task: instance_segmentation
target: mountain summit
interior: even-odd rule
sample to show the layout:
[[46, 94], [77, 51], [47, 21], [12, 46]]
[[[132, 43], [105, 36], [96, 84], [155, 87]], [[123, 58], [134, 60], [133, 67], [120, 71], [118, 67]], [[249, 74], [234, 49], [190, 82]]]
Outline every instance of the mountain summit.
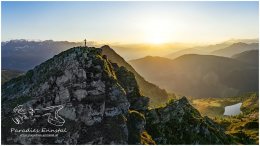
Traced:
[[[29, 71], [23, 76], [18, 77], [3, 85], [2, 92], [2, 128], [5, 134], [3, 136], [3, 142], [10, 144], [39, 144], [46, 140], [46, 144], [128, 144], [128, 137], [132, 134], [128, 134], [127, 121], [127, 115], [132, 115], [127, 111], [130, 109], [135, 110], [134, 103], [139, 103], [137, 110], [147, 110], [148, 99], [139, 95], [139, 91], [138, 87], [133, 85], [136, 80], [130, 80], [132, 87], [127, 88], [127, 83], [121, 82], [117, 79], [117, 75], [125, 75], [125, 78], [135, 78], [124, 69], [120, 68], [114, 70], [112, 64], [106, 59], [101, 56], [101, 49], [93, 48], [76, 47], [63, 52]], [[18, 136], [22, 133], [12, 133], [9, 128], [24, 129], [31, 128], [36, 129], [39, 127], [49, 127], [55, 129], [60, 127], [53, 126], [53, 123], [62, 122], [56, 114], [54, 117], [42, 116], [38, 118], [31, 115], [32, 108], [37, 114], [37, 110], [44, 110], [58, 106], [62, 106], [59, 112], [59, 116], [67, 121], [61, 126], [66, 129], [67, 133], [59, 133], [58, 138], [53, 138], [49, 139], [44, 137], [24, 137]], [[22, 116], [18, 114], [15, 118], [23, 124], [15, 124], [11, 119], [14, 114], [14, 109], [18, 108]]]

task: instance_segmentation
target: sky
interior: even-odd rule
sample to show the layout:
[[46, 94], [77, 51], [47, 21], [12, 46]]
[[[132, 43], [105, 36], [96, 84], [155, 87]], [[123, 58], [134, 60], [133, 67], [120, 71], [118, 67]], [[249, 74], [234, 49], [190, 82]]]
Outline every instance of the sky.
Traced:
[[105, 43], [146, 43], [155, 44], [176, 42], [193, 43], [218, 42], [230, 39], [237, 39], [258, 38], [259, 26], [258, 1], [237, 1], [239, 2], [231, 1], [227, 2], [221, 1], [213, 2], [180, 2], [176, 1], [166, 2], [101, 2], [90, 2], [34, 2], [30, 1], [24, 2], [1, 2], [1, 3], [1, 33], [2, 41], [7, 41], [13, 39], [54, 40], [81, 41], [86, 38], [89, 41], [93, 41]]

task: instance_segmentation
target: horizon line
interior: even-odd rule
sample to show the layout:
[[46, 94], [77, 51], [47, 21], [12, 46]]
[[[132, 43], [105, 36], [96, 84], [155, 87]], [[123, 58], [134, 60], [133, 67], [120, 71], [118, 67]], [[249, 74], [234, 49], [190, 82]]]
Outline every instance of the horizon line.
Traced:
[[[257, 40], [259, 43], [259, 37], [254, 37], [256, 38], [234, 38], [226, 39], [222, 41], [208, 41], [208, 43], [204, 42], [189, 42], [179, 41], [165, 42], [157, 44], [155, 44], [147, 42], [127, 42], [129, 43], [123, 42], [107, 42], [103, 41], [87, 40], [88, 43], [93, 43], [97, 45], [102, 45], [106, 44], [115, 45], [155, 45], [157, 46], [171, 44], [191, 44], [195, 45], [202, 44], [206, 44], [210, 45], [223, 43], [231, 41], [238, 41], [238, 43], [241, 39], [241, 41], [246, 40]], [[18, 39], [1, 40], [1, 43], [5, 42], [22, 40], [34, 42], [42, 42], [46, 41], [61, 42], [79, 43], [84, 42], [84, 39], [81, 40], [83, 41], [76, 40], [78, 41], [68, 40], [64, 40], [46, 39], [32, 39], [16, 38]]]

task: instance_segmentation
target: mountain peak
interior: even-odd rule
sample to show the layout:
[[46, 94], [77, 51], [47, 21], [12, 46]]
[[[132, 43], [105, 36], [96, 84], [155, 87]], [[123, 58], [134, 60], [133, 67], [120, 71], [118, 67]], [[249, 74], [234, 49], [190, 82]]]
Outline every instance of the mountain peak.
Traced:
[[179, 98], [179, 102], [182, 103], [186, 104], [189, 103], [189, 102], [187, 98], [188, 97], [183, 96], [180, 100]]
[[132, 60], [128, 61], [131, 63], [131, 62], [142, 61], [148, 61], [146, 62], [153, 61], [173, 61], [171, 59], [158, 56], [145, 56], [145, 57], [137, 59]]
[[[136, 127], [134, 122], [128, 125], [127, 121], [128, 109], [139, 111], [147, 110], [149, 99], [140, 95], [138, 87], [133, 74], [132, 74], [122, 67], [114, 66], [105, 58], [103, 58], [101, 53], [102, 49], [91, 47], [74, 47], [57, 55], [29, 71], [24, 75], [13, 79], [6, 83], [2, 87], [2, 131], [6, 133], [2, 138], [4, 143], [19, 144], [39, 144], [45, 141], [49, 141], [45, 144], [128, 144], [128, 135], [134, 135], [140, 134], [141, 130], [133, 132], [130, 127]], [[27, 109], [37, 110], [47, 110], [55, 107], [62, 108], [56, 113], [61, 118], [51, 117], [42, 117], [38, 118], [32, 114], [30, 118], [20, 119], [20, 128], [28, 128], [49, 127], [53, 126], [53, 123], [57, 123], [69, 132], [65, 134], [61, 134], [55, 139], [50, 140], [44, 137], [37, 139], [27, 139], [18, 135], [14, 135], [10, 132], [10, 128], [16, 126], [12, 119], [14, 109], [21, 109], [27, 112]], [[144, 127], [145, 122], [139, 122], [139, 126]], [[140, 143], [140, 141], [135, 141], [135, 143]]]
[[105, 45], [100, 48], [102, 49], [111, 49], [109, 45]]
[[245, 46], [249, 44], [242, 42], [238, 42], [231, 45], [232, 46], [236, 47], [239, 46]]
[[164, 57], [157, 56], [153, 56], [147, 55], [149, 56], [145, 56], [144, 58], [149, 59], [153, 59], [154, 57], [154, 59], [158, 58], [159, 59]]

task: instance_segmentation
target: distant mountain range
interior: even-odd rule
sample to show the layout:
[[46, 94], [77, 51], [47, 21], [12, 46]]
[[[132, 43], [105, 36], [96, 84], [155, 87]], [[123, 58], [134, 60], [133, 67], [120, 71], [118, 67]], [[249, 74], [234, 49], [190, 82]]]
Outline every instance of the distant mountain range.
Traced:
[[240, 43], [236, 43], [229, 46], [225, 48], [211, 52], [212, 55], [224, 56], [225, 57], [230, 57], [236, 54], [241, 53], [245, 51], [254, 50], [258, 50], [259, 48], [259, 43], [253, 43], [249, 44], [238, 42]]
[[192, 54], [209, 55], [214, 55], [226, 57], [230, 57], [236, 54], [241, 53], [245, 51], [254, 50], [258, 50], [259, 48], [259, 43], [252, 43], [236, 42], [231, 44], [230, 42], [224, 42], [224, 43], [213, 45], [198, 47], [190, 48], [181, 50], [170, 54], [164, 57], [166, 57], [172, 59], [174, 59], [183, 55], [188, 54]]
[[2, 58], [2, 68], [14, 70], [17, 70], [26, 71], [30, 69], [52, 57], [56, 54], [60, 53], [60, 52], [75, 46], [79, 46], [84, 44], [83, 43], [79, 43], [63, 41], [54, 41], [50, 40], [42, 41], [37, 41], [17, 40], [10, 40], [12, 41], [4, 42], [1, 44]]
[[196, 47], [189, 48], [180, 50], [176, 52], [174, 52], [164, 57], [166, 57], [172, 59], [174, 59], [183, 55], [188, 54], [199, 54], [203, 55], [204, 54], [208, 54], [213, 51], [224, 48], [232, 44], [233, 43], [228, 42], [225, 42], [221, 43], [213, 45], [200, 46]]
[[129, 62], [136, 70], [138, 72], [148, 80], [171, 92], [177, 93], [183, 95], [198, 97], [219, 97], [234, 96], [246, 92], [254, 91], [258, 91], [258, 76], [259, 70], [257, 65], [248, 62], [249, 59], [252, 63], [252, 56], [254, 56], [254, 61], [258, 60], [258, 51], [253, 51], [255, 52], [237, 54], [235, 57], [236, 59], [217, 56], [209, 55], [204, 55], [190, 54], [181, 56], [173, 60], [161, 57], [155, 57], [149, 56], [144, 58], [133, 60]]

